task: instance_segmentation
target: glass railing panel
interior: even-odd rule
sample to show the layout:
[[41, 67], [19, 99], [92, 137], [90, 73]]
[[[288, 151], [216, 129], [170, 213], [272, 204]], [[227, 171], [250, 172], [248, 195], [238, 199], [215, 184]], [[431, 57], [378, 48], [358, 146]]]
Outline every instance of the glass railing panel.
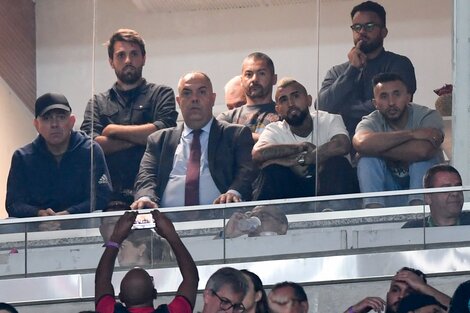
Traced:
[[0, 278], [15, 277], [21, 277], [26, 273], [27, 247], [27, 239], [25, 230], [28, 225], [24, 223], [10, 224], [5, 220], [0, 220]]
[[[461, 226], [423, 227], [423, 222], [432, 217], [429, 204], [402, 205], [379, 208], [359, 208], [364, 199], [378, 198], [393, 201], [405, 196], [418, 195], [428, 202], [432, 198], [458, 194], [462, 201], [469, 187], [451, 187], [434, 190], [429, 189], [398, 192], [385, 192], [378, 194], [362, 194], [238, 203], [234, 204], [160, 209], [173, 222], [175, 229], [198, 265], [265, 260], [294, 259], [301, 257], [319, 257], [323, 256], [401, 251], [439, 247], [459, 247], [468, 244], [465, 234], [470, 204], [461, 201], [463, 212], [458, 214]], [[115, 224], [122, 211], [67, 216], [3, 220], [0, 225], [0, 265], [3, 269], [1, 277], [24, 276], [82, 273], [93, 273], [103, 252], [103, 243], [109, 240]], [[158, 230], [140, 227], [132, 231], [123, 243], [115, 264], [117, 269], [125, 270], [134, 266], [149, 268], [176, 267], [175, 258], [167, 242], [158, 235]], [[147, 214], [152, 210], [142, 210], [138, 216]]]

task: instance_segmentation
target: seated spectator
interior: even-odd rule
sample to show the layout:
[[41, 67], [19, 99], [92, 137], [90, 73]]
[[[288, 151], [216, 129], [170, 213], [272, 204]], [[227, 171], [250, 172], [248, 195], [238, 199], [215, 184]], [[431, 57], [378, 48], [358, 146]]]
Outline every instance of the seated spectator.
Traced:
[[383, 310], [385, 308], [387, 313], [397, 313], [398, 307], [402, 299], [410, 294], [417, 293], [432, 296], [440, 303], [446, 306], [449, 306], [450, 299], [447, 295], [434, 288], [427, 283], [426, 275], [419, 270], [407, 267], [402, 267], [392, 279], [389, 290], [386, 296], [386, 302], [379, 297], [367, 297], [347, 309], [344, 313], [348, 313], [352, 312], [359, 313], [365, 313], [373, 310], [378, 312]]
[[455, 291], [453, 297], [452, 297], [448, 313], [470, 313], [470, 281], [466, 281], [459, 285]]
[[230, 267], [223, 267], [212, 274], [208, 280], [203, 295], [203, 301], [204, 303], [202, 313], [215, 313], [224, 312], [243, 313], [245, 312], [245, 308], [242, 302], [247, 292], [248, 288], [247, 281], [241, 271], [235, 269]]
[[252, 152], [253, 160], [261, 167], [261, 172], [255, 184], [254, 199], [261, 200], [301, 197], [355, 192], [355, 175], [350, 163], [346, 157], [349, 152], [351, 144], [341, 116], [321, 111], [308, 112], [312, 102], [312, 98], [307, 92], [304, 86], [292, 79], [284, 77], [279, 84], [275, 95], [277, 112], [283, 120], [269, 124], [261, 135]]
[[3, 313], [18, 313], [18, 311], [11, 305], [7, 303], [0, 303], [0, 312]]
[[[157, 295], [153, 279], [143, 268], [134, 268], [128, 272], [121, 281], [119, 298], [122, 303], [116, 303], [113, 286], [111, 282], [116, 258], [120, 247], [129, 234], [137, 215], [137, 211], [126, 211], [118, 221], [109, 240], [105, 245], [105, 249], [96, 270], [95, 283], [95, 298], [96, 310], [101, 313], [124, 312], [153, 312], [153, 302]], [[167, 308], [167, 312], [188, 313], [192, 312], [195, 305], [198, 282], [199, 281], [197, 268], [190, 254], [177, 234], [171, 221], [163, 214], [155, 209], [152, 213], [154, 218], [156, 232], [168, 241], [175, 255], [183, 280], [179, 286], [175, 298], [167, 305], [161, 305]]]
[[215, 99], [210, 79], [206, 74], [199, 72], [185, 74], [179, 81], [177, 101], [184, 119], [184, 124], [171, 128], [158, 131], [149, 136], [147, 148], [141, 163], [135, 186], [135, 202], [130, 206], [134, 209], [140, 209], [146, 207], [167, 207], [205, 204], [238, 202], [251, 199], [251, 186], [254, 174], [251, 156], [253, 141], [249, 129], [245, 127], [218, 121], [213, 118], [212, 111]]
[[443, 313], [447, 312], [447, 307], [438, 302], [434, 297], [428, 295], [420, 294], [411, 294], [406, 297], [402, 299], [398, 307], [397, 313]]
[[241, 271], [245, 277], [248, 283], [248, 290], [246, 295], [243, 300], [243, 304], [246, 310], [245, 313], [269, 313], [268, 299], [261, 280], [256, 274], [243, 268]]
[[[404, 224], [402, 228], [426, 227], [463, 225], [470, 225], [470, 214], [462, 211], [464, 200], [464, 196], [462, 191], [449, 192], [429, 193], [424, 196], [425, 203], [429, 205], [431, 214], [423, 219], [409, 221]], [[440, 164], [432, 167], [427, 171], [423, 180], [424, 188], [436, 188], [462, 186], [462, 180], [458, 171], [450, 165], [444, 164]]]
[[[257, 206], [250, 211], [244, 213], [240, 212], [235, 212], [231, 217], [227, 223], [224, 234], [220, 234], [221, 238], [225, 234], [225, 238], [234, 238], [246, 234], [250, 237], [272, 235], [282, 235], [286, 234], [288, 227], [288, 221], [286, 216], [281, 209], [270, 205], [268, 206]], [[253, 221], [256, 223], [251, 223]]]
[[[410, 102], [411, 96], [406, 84], [399, 75], [392, 73], [383, 73], [374, 77], [373, 82], [374, 99], [373, 100], [376, 110], [363, 118], [357, 126], [353, 141], [353, 145], [359, 156], [357, 167], [357, 173], [361, 192], [374, 192], [396, 190], [403, 190], [421, 188], [423, 176], [432, 165], [442, 162], [443, 154], [440, 146], [443, 141], [444, 134], [442, 118], [437, 111]], [[413, 205], [424, 203], [421, 195], [411, 195], [405, 200], [400, 197], [395, 197], [388, 199], [387, 204], [384, 198], [364, 198], [364, 206], [370, 208], [408, 204]]]
[[237, 75], [231, 79], [227, 82], [224, 88], [225, 96], [225, 103], [228, 109], [231, 110], [242, 106], [246, 104], [246, 96], [243, 87], [241, 83], [241, 76]]
[[275, 110], [275, 105], [272, 99], [272, 90], [277, 81], [277, 77], [273, 62], [270, 57], [263, 53], [259, 52], [254, 52], [247, 56], [243, 61], [242, 65], [241, 82], [246, 98], [246, 104], [238, 108], [220, 114], [216, 117], [219, 120], [246, 126], [250, 128], [254, 142], [256, 142], [263, 131], [268, 124], [279, 120], [279, 117]]
[[[101, 210], [105, 208], [112, 190], [107, 167], [102, 149], [82, 132], [74, 131], [75, 116], [71, 114], [72, 110], [65, 96], [59, 94], [47, 93], [38, 98], [35, 104], [35, 114], [34, 125], [39, 134], [33, 142], [15, 151], [13, 156], [7, 184], [6, 207], [10, 217], [26, 217], [59, 215], [89, 212], [95, 210]], [[92, 188], [95, 189], [96, 198], [91, 200]]]
[[269, 294], [268, 298], [269, 308], [272, 313], [308, 313], [309, 309], [309, 305], [307, 296], [302, 286], [294, 282], [285, 281], [274, 285]]

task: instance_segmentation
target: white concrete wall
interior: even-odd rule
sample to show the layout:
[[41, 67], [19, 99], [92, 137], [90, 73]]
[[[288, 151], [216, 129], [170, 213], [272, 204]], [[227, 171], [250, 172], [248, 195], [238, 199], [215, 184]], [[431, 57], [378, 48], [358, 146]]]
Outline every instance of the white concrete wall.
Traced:
[[0, 219], [7, 216], [5, 205], [6, 189], [7, 179], [13, 152], [18, 148], [31, 141], [36, 135], [36, 131], [33, 125], [33, 115], [0, 76], [0, 134], [2, 134], [2, 146], [0, 156]]
[[[228, 79], [240, 72], [241, 62], [246, 55], [254, 51], [263, 51], [273, 58], [278, 76], [293, 76], [305, 83], [310, 93], [315, 94], [326, 72], [331, 66], [347, 60], [347, 53], [353, 45], [350, 27], [350, 9], [361, 1], [321, 1], [319, 15], [316, 2], [299, 5], [213, 11], [204, 12], [148, 13], [139, 12], [129, 0], [96, 0], [95, 76], [93, 85], [92, 76], [93, 37], [92, 30], [93, 5], [91, 0], [36, 0], [37, 36], [38, 94], [53, 90], [64, 93], [70, 99], [80, 124], [86, 103], [93, 91], [105, 91], [116, 79], [108, 64], [106, 49], [102, 45], [116, 29], [124, 27], [133, 28], [140, 32], [146, 41], [148, 54], [144, 74], [148, 80], [176, 87], [179, 76], [191, 70], [201, 70], [208, 73], [219, 96], [216, 111], [223, 111], [222, 101], [223, 86]], [[423, 0], [403, 1], [381, 0], [387, 11], [389, 34], [385, 42], [386, 49], [409, 56], [415, 66], [418, 83], [415, 101], [432, 107], [436, 98], [432, 90], [451, 82], [452, 0]], [[317, 20], [320, 26], [317, 33]]]

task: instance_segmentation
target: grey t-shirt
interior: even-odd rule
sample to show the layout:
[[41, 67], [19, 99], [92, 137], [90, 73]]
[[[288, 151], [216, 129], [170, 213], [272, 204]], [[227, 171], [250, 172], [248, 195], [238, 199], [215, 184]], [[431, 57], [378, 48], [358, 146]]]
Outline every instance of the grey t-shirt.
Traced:
[[275, 106], [274, 102], [265, 104], [249, 105], [244, 105], [240, 107], [222, 113], [217, 116], [217, 120], [221, 120], [230, 123], [238, 124], [243, 125], [249, 127], [252, 133], [256, 133], [260, 134], [269, 123], [275, 122], [279, 120], [279, 116], [275, 110]]
[[[444, 135], [444, 128], [442, 116], [437, 111], [424, 106], [413, 103], [408, 104], [408, 122], [404, 129], [405, 130], [411, 130], [421, 128], [438, 128]], [[377, 109], [375, 111], [366, 116], [364, 116], [356, 128], [356, 133], [361, 131], [384, 132], [396, 131], [392, 129], [381, 113]], [[409, 179], [408, 164], [404, 162], [387, 160], [387, 164], [393, 176], [399, 181], [405, 183], [405, 181]]]

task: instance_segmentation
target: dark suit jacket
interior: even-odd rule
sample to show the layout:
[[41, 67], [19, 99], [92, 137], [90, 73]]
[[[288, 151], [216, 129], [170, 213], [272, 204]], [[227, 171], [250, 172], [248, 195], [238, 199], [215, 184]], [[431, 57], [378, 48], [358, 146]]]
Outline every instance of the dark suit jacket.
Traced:
[[[209, 135], [208, 146], [208, 162], [211, 175], [220, 192], [224, 193], [231, 189], [236, 190], [242, 195], [243, 200], [250, 200], [252, 192], [252, 183], [256, 175], [251, 157], [251, 153], [254, 143], [249, 128], [239, 125], [231, 124], [213, 119]], [[159, 130], [148, 137], [146, 150], [141, 162], [135, 185], [135, 199], [146, 196], [159, 203], [168, 182], [173, 165], [174, 155], [183, 131], [183, 123], [175, 127]]]

